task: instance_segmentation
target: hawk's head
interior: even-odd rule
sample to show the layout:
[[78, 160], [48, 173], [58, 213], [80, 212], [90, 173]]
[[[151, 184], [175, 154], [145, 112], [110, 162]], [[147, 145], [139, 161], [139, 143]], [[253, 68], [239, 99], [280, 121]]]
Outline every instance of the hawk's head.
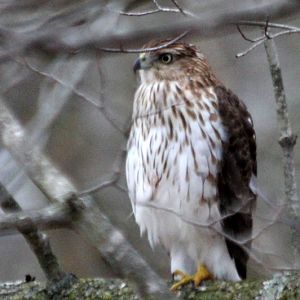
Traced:
[[[140, 77], [142, 82], [147, 82], [161, 80], [180, 80], [189, 78], [206, 76], [211, 77], [212, 73], [202, 53], [198, 51], [194, 45], [178, 42], [163, 48], [148, 52], [141, 53], [134, 66], [134, 70], [135, 72], [139, 70]], [[168, 42], [168, 40], [159, 41], [155, 40], [146, 44], [143, 48], [152, 48], [162, 46]]]

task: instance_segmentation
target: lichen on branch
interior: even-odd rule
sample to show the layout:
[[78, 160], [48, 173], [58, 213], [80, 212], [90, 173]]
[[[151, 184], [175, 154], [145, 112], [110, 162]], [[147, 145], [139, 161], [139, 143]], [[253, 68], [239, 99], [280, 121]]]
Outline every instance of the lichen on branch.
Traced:
[[[270, 280], [257, 279], [238, 282], [212, 281], [208, 281], [203, 285], [195, 290], [191, 284], [176, 292], [176, 296], [181, 299], [198, 300], [253, 300], [284, 299], [295, 300], [300, 298], [300, 281], [299, 272], [291, 273], [287, 272], [285, 273], [276, 275]], [[109, 279], [95, 278], [93, 279], [81, 279], [73, 284], [71, 288], [63, 290], [57, 299], [85, 299], [112, 300], [116, 299], [121, 300], [133, 300], [138, 298], [134, 291], [128, 284], [121, 280], [117, 279]], [[0, 298], [5, 297], [16, 300], [23, 299], [41, 300], [46, 299], [48, 294], [47, 287], [44, 283], [36, 282], [16, 282], [14, 283], [4, 283], [0, 284]]]

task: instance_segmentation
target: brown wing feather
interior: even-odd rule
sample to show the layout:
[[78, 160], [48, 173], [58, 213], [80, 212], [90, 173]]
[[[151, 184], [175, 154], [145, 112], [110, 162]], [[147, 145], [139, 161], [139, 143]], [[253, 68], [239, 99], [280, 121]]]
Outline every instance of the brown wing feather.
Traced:
[[[256, 196], [251, 190], [249, 185], [252, 175], [256, 175], [256, 147], [255, 134], [252, 123], [252, 119], [245, 105], [229, 90], [222, 86], [217, 86], [216, 90], [221, 118], [228, 135], [228, 142], [223, 145], [223, 156], [221, 164], [221, 170], [218, 179], [218, 190], [220, 202], [220, 210], [222, 215], [227, 217], [223, 219], [222, 225], [224, 232], [235, 240], [241, 241], [251, 238], [253, 223], [252, 216], [252, 212], [255, 205]], [[251, 245], [251, 239], [242, 246], [226, 237], [226, 243], [230, 256], [234, 259], [237, 270], [241, 278], [246, 278], [246, 266], [249, 256], [245, 248], [250, 249]]]

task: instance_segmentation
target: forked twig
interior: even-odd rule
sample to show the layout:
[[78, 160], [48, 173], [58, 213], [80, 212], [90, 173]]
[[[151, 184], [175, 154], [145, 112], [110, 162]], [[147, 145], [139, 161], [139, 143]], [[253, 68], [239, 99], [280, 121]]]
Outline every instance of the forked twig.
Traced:
[[[266, 22], [258, 22], [242, 21], [237, 23], [236, 25], [239, 32], [243, 38], [245, 40], [253, 44], [248, 48], [243, 51], [236, 54], [236, 57], [239, 58], [246, 55], [247, 54], [260, 45], [261, 45], [267, 40], [274, 39], [281, 36], [289, 34], [300, 33], [300, 28], [293, 26], [284, 25], [275, 23], [270, 23], [268, 19]], [[247, 37], [240, 27], [241, 25], [250, 26], [256, 26], [261, 27], [264, 29], [264, 33], [262, 36], [255, 39], [251, 39]], [[269, 32], [269, 28], [272, 28], [283, 29], [282, 31], [275, 33], [271, 35]]]
[[121, 46], [118, 48], [112, 48], [102, 47], [98, 49], [105, 52], [124, 53], [141, 53], [150, 52], [158, 50], [163, 49], [175, 43], [185, 37], [186, 37], [189, 32], [190, 31], [186, 31], [184, 32], [173, 39], [159, 46], [146, 48], [140, 48], [132, 49], [122, 48], [122, 46]]
[[158, 13], [179, 13], [185, 16], [193, 17], [195, 18], [196, 16], [192, 13], [191, 12], [184, 9], [178, 4], [176, 0], [169, 0], [172, 2], [175, 7], [175, 8], [170, 7], [166, 7], [159, 4], [157, 0], [152, 0], [152, 2], [155, 6], [155, 8], [153, 9], [143, 11], [139, 12], [132, 12], [118, 11], [117, 13], [121, 14], [119, 15], [132, 16], [138, 17], [150, 15]]

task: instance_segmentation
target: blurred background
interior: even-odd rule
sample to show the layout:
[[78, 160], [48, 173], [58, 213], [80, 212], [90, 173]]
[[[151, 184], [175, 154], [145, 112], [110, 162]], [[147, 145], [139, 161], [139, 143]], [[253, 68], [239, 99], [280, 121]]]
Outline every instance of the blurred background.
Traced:
[[[45, 51], [37, 47], [15, 56], [13, 50], [18, 48], [18, 43], [12, 44], [18, 37], [22, 45], [22, 37], [45, 35], [62, 34], [65, 41], [71, 44], [78, 39], [109, 39], [111, 34], [123, 36], [126, 45], [126, 35], [132, 32], [146, 32], [132, 42], [129, 37], [131, 48], [139, 48], [151, 38], [174, 37], [166, 34], [165, 30], [187, 21], [185, 15], [163, 12], [141, 16], [119, 15], [121, 11], [143, 12], [155, 8], [153, 1], [1, 1], [0, 27], [17, 32], [20, 36], [7, 35], [0, 43], [12, 51], [12, 56], [0, 61], [0, 90], [1, 96], [30, 134], [32, 147], [41, 147], [60, 169], [74, 181], [80, 191], [88, 189], [110, 178], [120, 151], [126, 142], [125, 130], [130, 119], [136, 79], [131, 67], [138, 54], [117, 53], [83, 50], [71, 52], [56, 51], [56, 43], [48, 45], [54, 51]], [[276, 217], [276, 212], [284, 202], [282, 155], [278, 140], [276, 113], [272, 82], [263, 44], [238, 60], [235, 55], [250, 46], [233, 26], [211, 35], [195, 34], [184, 39], [197, 45], [206, 56], [219, 78], [245, 102], [252, 115], [257, 135], [258, 155], [258, 185], [272, 203], [271, 207], [262, 198], [258, 202], [255, 221], [255, 233], [261, 232], [253, 242], [254, 252], [262, 263], [254, 260], [250, 262], [250, 276], [268, 276], [271, 271], [269, 267], [282, 268], [291, 267], [293, 262], [289, 227], [279, 222], [263, 230], [264, 226]], [[140, 236], [138, 228], [131, 213], [131, 205], [125, 190], [124, 168], [122, 164], [122, 174], [117, 186], [113, 185], [94, 193], [99, 206], [159, 273], [168, 279], [169, 273], [169, 261], [165, 251], [159, 248], [151, 249], [146, 238]], [[64, 269], [81, 277], [112, 276], [113, 272], [103, 262], [98, 252], [83, 239], [70, 230], [51, 230], [49, 234], [53, 249]], [[299, 135], [300, 103], [300, 35], [282, 36], [276, 40], [288, 102], [290, 118], [294, 133]], [[44, 280], [44, 276], [35, 257], [20, 234], [0, 235], [0, 281], [12, 281], [25, 278], [25, 274], [30, 274], [40, 280]], [[0, 180], [25, 210], [41, 208], [47, 205], [47, 201], [39, 190], [28, 178], [21, 167], [2, 146], [0, 152]], [[201, 18], [256, 6], [268, 1], [206, 1], [177, 1], [185, 8]], [[300, 14], [275, 21], [300, 27]], [[298, 188], [300, 184], [300, 142], [295, 147], [296, 170], [298, 174]], [[260, 29], [244, 30], [252, 39], [261, 35]], [[159, 1], [165, 7], [172, 7], [172, 1]], [[106, 47], [121, 47], [112, 41]]]

